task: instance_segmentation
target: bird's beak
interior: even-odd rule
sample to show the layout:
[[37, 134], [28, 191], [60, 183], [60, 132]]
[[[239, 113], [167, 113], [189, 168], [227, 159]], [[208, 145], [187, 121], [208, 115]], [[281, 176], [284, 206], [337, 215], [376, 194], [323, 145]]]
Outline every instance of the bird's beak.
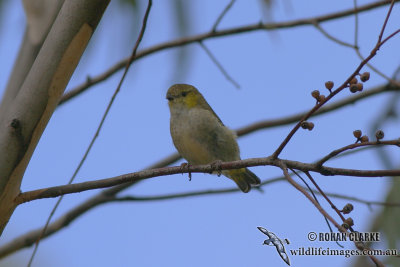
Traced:
[[166, 98], [169, 102], [170, 101], [174, 99], [170, 94], [167, 94]]

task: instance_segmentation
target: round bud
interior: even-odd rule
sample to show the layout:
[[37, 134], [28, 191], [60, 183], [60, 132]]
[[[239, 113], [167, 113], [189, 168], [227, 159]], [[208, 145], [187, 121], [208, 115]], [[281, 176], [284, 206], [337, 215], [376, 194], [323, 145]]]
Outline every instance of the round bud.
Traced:
[[376, 131], [375, 135], [377, 139], [378, 140], [385, 138], [384, 137], [384, 132], [381, 130], [377, 130], [379, 131]]
[[306, 121], [304, 121], [299, 125], [304, 129], [308, 129], [310, 132], [314, 127], [314, 123]]
[[361, 143], [369, 142], [369, 140], [368, 136], [365, 135], [360, 138]]
[[308, 122], [307, 121], [303, 121], [300, 126], [304, 129], [308, 129]]
[[308, 122], [308, 128], [307, 128], [310, 132], [314, 127], [314, 123], [312, 122]]
[[354, 208], [352, 204], [350, 203], [347, 204], [343, 207], [342, 212], [344, 214], [349, 214]]
[[334, 85], [333, 81], [329, 81], [325, 82], [325, 87], [329, 90], [331, 90], [334, 86]]
[[317, 102], [323, 103], [325, 100], [325, 96], [324, 95], [320, 95], [317, 100], [319, 101]]
[[350, 227], [354, 225], [354, 222], [352, 218], [351, 217], [347, 217], [349, 218], [345, 219], [344, 223], [348, 224]]
[[368, 81], [370, 77], [370, 73], [368, 72], [364, 72], [364, 73], [360, 75], [360, 79], [363, 83], [364, 82]]
[[355, 136], [357, 139], [361, 138], [362, 134], [362, 131], [360, 130], [357, 130], [353, 131], [354, 138]]
[[353, 93], [354, 93], [358, 92], [358, 88], [357, 84], [351, 84], [350, 88], [350, 92]]
[[358, 83], [356, 84], [357, 88], [358, 91], [362, 91], [363, 89], [363, 84], [362, 83]]
[[314, 92], [313, 90], [311, 94], [312, 96], [312, 97], [318, 100], [318, 98], [320, 95], [320, 94], [319, 90], [314, 90]]
[[349, 85], [354, 84], [358, 83], [358, 81], [356, 77], [353, 77], [350, 81], [349, 83], [351, 84]]

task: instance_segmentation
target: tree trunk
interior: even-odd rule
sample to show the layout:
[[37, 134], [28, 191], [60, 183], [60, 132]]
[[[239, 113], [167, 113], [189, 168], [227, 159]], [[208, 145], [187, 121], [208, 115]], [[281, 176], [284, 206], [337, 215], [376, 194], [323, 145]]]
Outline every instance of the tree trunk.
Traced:
[[[110, 0], [69, 0], [64, 3], [53, 24], [29, 71], [20, 86], [11, 86], [13, 92], [6, 91], [4, 96], [10, 96], [2, 104], [0, 118], [0, 176], [0, 234], [2, 233], [16, 206], [14, 199], [19, 193], [23, 175], [39, 140], [64, 91], [66, 86], [84, 51]], [[8, 84], [17, 84], [14, 80]]]

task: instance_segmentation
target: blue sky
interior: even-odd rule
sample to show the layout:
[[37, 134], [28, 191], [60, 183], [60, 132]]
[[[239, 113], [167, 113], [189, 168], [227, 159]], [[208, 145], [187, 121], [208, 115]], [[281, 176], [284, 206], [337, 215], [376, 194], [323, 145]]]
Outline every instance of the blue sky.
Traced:
[[[75, 182], [105, 178], [140, 170], [175, 151], [169, 132], [169, 112], [165, 97], [166, 90], [174, 83], [191, 83], [199, 89], [225, 124], [234, 129], [265, 119], [275, 119], [309, 109], [315, 104], [310, 92], [317, 89], [325, 93], [324, 84], [329, 79], [340, 85], [360, 63], [354, 50], [339, 45], [324, 37], [314, 27], [306, 26], [271, 32], [259, 31], [209, 40], [204, 42], [240, 86], [239, 90], [228, 82], [198, 44], [187, 45], [188, 66], [177, 65], [174, 61], [178, 48], [163, 51], [144, 58], [134, 63], [92, 151]], [[248, 194], [238, 193], [151, 202], [110, 203], [93, 209], [66, 228], [42, 242], [33, 266], [286, 266], [273, 248], [261, 245], [266, 238], [256, 227], [261, 226], [292, 242], [287, 248], [311, 247], [340, 248], [334, 243], [307, 241], [308, 232], [327, 232], [328, 228], [323, 218], [308, 200], [288, 183], [284, 181], [265, 186], [263, 195], [255, 190]], [[119, 73], [56, 110], [42, 137], [24, 177], [22, 191], [64, 184], [68, 181], [92, 137], [108, 102], [121, 77]], [[361, 101], [338, 111], [314, 118], [314, 131], [299, 131], [281, 154], [282, 158], [311, 162], [335, 149], [354, 142], [353, 130], [360, 129], [367, 133], [371, 123], [391, 96], [387, 94]], [[137, 32], [128, 34], [122, 30], [130, 21], [123, 16], [130, 14], [112, 1], [67, 89], [71, 89], [85, 81], [87, 76], [101, 73], [130, 53]], [[186, 175], [172, 175], [148, 180], [120, 194], [143, 196], [233, 187], [234, 183], [227, 178], [194, 173], [191, 183]], [[13, 1], [7, 7], [2, 26], [0, 90], [4, 88], [24, 32], [24, 18], [19, 1]], [[358, 197], [369, 200], [382, 200], [388, 188], [389, 178], [326, 177], [315, 174], [314, 178], [325, 191]], [[3, 234], [0, 245], [28, 231], [43, 225], [56, 199], [45, 199], [31, 202], [18, 207]], [[173, 22], [174, 13], [170, 1], [155, 0], [141, 49], [179, 37]], [[287, 1], [289, 8], [277, 3], [271, 12], [273, 21], [284, 21], [325, 14], [350, 8], [353, 2], [343, 0], [331, 2], [310, 1]], [[271, 154], [292, 128], [288, 126], [261, 130], [239, 139], [242, 158], [263, 157]], [[187, 12], [192, 22], [190, 35], [208, 32], [227, 1], [190, 1]], [[220, 24], [220, 29], [256, 23], [263, 17], [259, 1], [238, 0]], [[360, 45], [365, 56], [374, 45], [387, 10], [385, 6], [360, 16]], [[371, 63], [390, 76], [399, 64], [399, 38], [395, 37], [382, 48]], [[329, 166], [365, 169], [384, 168], [374, 152], [366, 151], [329, 162]], [[321, 266], [346, 266], [353, 260], [338, 256], [290, 257], [293, 266]], [[354, 17], [350, 17], [321, 24], [324, 28], [339, 39], [352, 43], [354, 34]], [[355, 210], [351, 215], [358, 231], [366, 231], [379, 208], [374, 206], [372, 212], [365, 204], [353, 203]], [[56, 213], [55, 218], [99, 192], [94, 191], [66, 196]], [[32, 249], [25, 249], [3, 260], [1, 264], [27, 264]], [[282, 175], [276, 167], [254, 167], [253, 171], [264, 181]], [[384, 129], [386, 139], [398, 138], [399, 126], [387, 124]], [[386, 32], [391, 33], [400, 23], [396, 5]], [[365, 85], [366, 89], [385, 83], [384, 79], [371, 72], [371, 79]], [[335, 100], [351, 96], [345, 89]], [[320, 199], [327, 211], [338, 219], [326, 203]], [[339, 208], [348, 201], [333, 199]], [[344, 242], [345, 249], [355, 249], [352, 243]], [[399, 154], [391, 149], [393, 159], [399, 159]], [[141, 4], [140, 20], [143, 15], [145, 4]], [[359, 1], [360, 6], [372, 1]], [[187, 74], [178, 80], [180, 72]]]

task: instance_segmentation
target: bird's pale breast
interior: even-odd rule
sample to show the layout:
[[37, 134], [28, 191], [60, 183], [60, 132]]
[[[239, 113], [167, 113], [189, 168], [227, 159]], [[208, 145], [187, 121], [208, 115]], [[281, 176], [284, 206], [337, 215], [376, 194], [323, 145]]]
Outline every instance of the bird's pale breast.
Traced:
[[234, 133], [226, 127], [209, 111], [202, 109], [193, 108], [184, 112], [180, 112], [171, 117], [171, 134], [175, 146], [181, 155], [190, 163], [195, 165], [200, 164], [206, 164], [217, 160], [228, 161], [236, 160], [240, 159], [239, 150]]

